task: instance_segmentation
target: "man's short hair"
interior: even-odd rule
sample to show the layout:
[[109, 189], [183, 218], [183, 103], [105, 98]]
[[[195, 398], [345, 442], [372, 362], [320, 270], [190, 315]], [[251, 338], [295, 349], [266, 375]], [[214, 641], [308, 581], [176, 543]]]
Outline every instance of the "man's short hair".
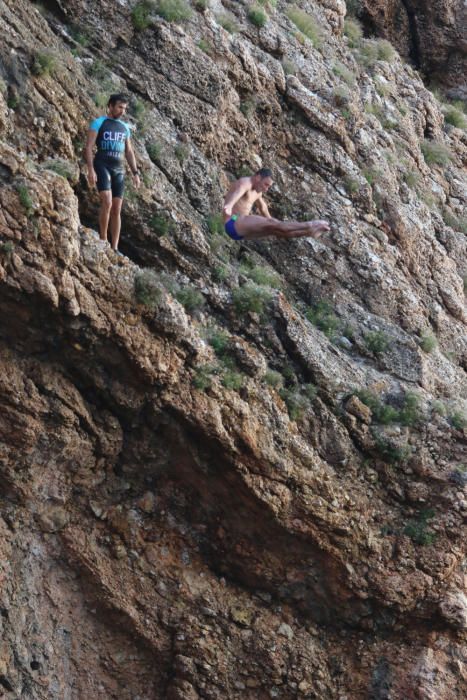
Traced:
[[263, 179], [267, 178], [271, 178], [273, 177], [271, 169], [267, 168], [261, 168], [255, 173]]
[[129, 101], [126, 95], [119, 93], [115, 93], [117, 94], [111, 94], [107, 104], [108, 107], [113, 106], [119, 102], [126, 103], [127, 105]]

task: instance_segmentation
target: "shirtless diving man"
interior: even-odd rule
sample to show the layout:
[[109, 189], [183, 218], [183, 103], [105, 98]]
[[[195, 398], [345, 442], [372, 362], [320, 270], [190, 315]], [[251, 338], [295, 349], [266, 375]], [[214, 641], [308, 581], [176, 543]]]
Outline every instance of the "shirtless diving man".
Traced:
[[[225, 231], [233, 240], [249, 240], [272, 236], [279, 238], [287, 238], [308, 237], [317, 238], [323, 233], [329, 231], [329, 224], [322, 220], [303, 222], [294, 221], [282, 222], [271, 217], [266, 203], [263, 198], [263, 193], [267, 193], [273, 182], [272, 171], [263, 167], [252, 176], [240, 178], [232, 184], [224, 200], [223, 212]], [[250, 215], [254, 204], [260, 215]]]

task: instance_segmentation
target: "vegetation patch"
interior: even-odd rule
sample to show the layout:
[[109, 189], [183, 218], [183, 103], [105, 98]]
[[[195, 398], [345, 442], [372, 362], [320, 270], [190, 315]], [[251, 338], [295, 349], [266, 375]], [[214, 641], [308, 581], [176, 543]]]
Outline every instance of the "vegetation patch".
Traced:
[[136, 31], [143, 31], [149, 27], [151, 23], [151, 18], [150, 20], [151, 13], [155, 8], [155, 4], [154, 0], [142, 0], [136, 4], [131, 13], [131, 18], [133, 26]]
[[233, 34], [239, 32], [239, 26], [234, 15], [226, 12], [215, 16], [217, 21], [227, 32]]
[[340, 326], [340, 321], [334, 313], [333, 307], [326, 300], [322, 300], [306, 311], [305, 316], [310, 322], [324, 332], [326, 336], [332, 338]]
[[315, 18], [296, 6], [292, 6], [287, 12], [287, 16], [300, 31], [300, 32], [312, 42], [314, 48], [318, 49], [322, 47], [324, 40], [323, 30]]
[[429, 165], [437, 165], [446, 166], [450, 164], [452, 157], [450, 150], [445, 144], [426, 139], [421, 143], [421, 148], [425, 161]]
[[458, 108], [454, 105], [450, 105], [444, 109], [444, 117], [446, 123], [458, 128], [463, 129], [467, 129], [467, 119], [464, 113]]
[[248, 11], [248, 18], [256, 27], [261, 28], [266, 24], [268, 20], [268, 16], [260, 6], [254, 4]]
[[465, 414], [461, 412], [455, 412], [449, 416], [450, 424], [457, 430], [463, 430], [467, 425], [467, 418]]
[[157, 307], [162, 297], [161, 282], [159, 277], [155, 271], [151, 269], [144, 269], [137, 272], [134, 279], [134, 285], [135, 297], [138, 303], [142, 304], [153, 310]]
[[346, 65], [340, 62], [335, 62], [332, 69], [334, 74], [340, 77], [349, 87], [353, 87], [356, 82], [356, 76], [354, 72], [349, 69]]
[[74, 179], [75, 175], [75, 171], [72, 163], [66, 160], [56, 158], [58, 159], [52, 159], [44, 162], [43, 167], [70, 181]]
[[432, 509], [427, 509], [420, 512], [417, 517], [409, 521], [402, 532], [409, 537], [416, 544], [422, 546], [433, 544], [436, 538], [436, 533], [429, 529], [429, 522], [433, 519], [435, 514]]
[[249, 282], [244, 285], [233, 292], [233, 304], [236, 312], [241, 315], [242, 314], [250, 312], [261, 314], [265, 311], [265, 307], [272, 297], [270, 289], [251, 282]]
[[166, 212], [160, 212], [153, 215], [149, 220], [149, 226], [152, 231], [159, 237], [164, 236], [173, 231], [173, 221]]
[[175, 292], [175, 297], [184, 307], [187, 312], [191, 313], [202, 308], [205, 304], [205, 299], [201, 292], [200, 292], [195, 288], [190, 285], [187, 285], [182, 287], [178, 287]]
[[345, 20], [344, 27], [344, 35], [347, 37], [349, 46], [351, 48], [358, 48], [363, 40], [363, 32], [362, 28], [360, 24], [357, 20], [349, 18]]
[[206, 365], [199, 366], [196, 370], [192, 382], [193, 386], [198, 390], [205, 391], [211, 387], [213, 382], [213, 378], [218, 374], [219, 368], [214, 365], [204, 364]]
[[180, 22], [188, 19], [191, 17], [192, 11], [186, 0], [157, 0], [156, 9], [157, 14], [167, 21], [170, 22]]
[[380, 354], [384, 352], [388, 349], [390, 345], [390, 341], [388, 336], [382, 331], [376, 331], [365, 334], [364, 338], [367, 349], [371, 352], [376, 355]]
[[29, 189], [24, 185], [19, 185], [17, 188], [18, 197], [21, 205], [25, 211], [27, 217], [31, 216], [33, 212], [33, 201]]
[[254, 282], [258, 285], [279, 289], [282, 287], [282, 283], [279, 274], [274, 270], [265, 266], [256, 265], [246, 260], [240, 267], [239, 272], [250, 278]]
[[315, 386], [311, 384], [306, 384], [301, 387], [287, 388], [282, 388], [279, 390], [279, 394], [285, 403], [287, 407], [290, 419], [294, 421], [300, 420], [303, 416], [305, 412], [309, 410], [317, 393], [317, 390]]
[[57, 59], [54, 53], [50, 51], [38, 51], [34, 56], [31, 72], [36, 76], [53, 75], [57, 68]]
[[422, 350], [427, 353], [431, 353], [435, 348], [437, 346], [437, 342], [436, 338], [433, 334], [425, 333], [420, 336], [419, 345]]
[[273, 388], [277, 389], [283, 386], [284, 379], [281, 373], [274, 370], [268, 369], [263, 378], [264, 382], [269, 386]]
[[159, 143], [154, 141], [146, 145], [147, 152], [150, 159], [154, 164], [159, 165], [162, 157], [163, 149], [162, 145]]

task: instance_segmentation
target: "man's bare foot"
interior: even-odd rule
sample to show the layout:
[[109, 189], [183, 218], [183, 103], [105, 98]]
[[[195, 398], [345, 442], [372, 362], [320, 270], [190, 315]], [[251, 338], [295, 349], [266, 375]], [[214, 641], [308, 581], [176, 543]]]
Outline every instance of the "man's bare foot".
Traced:
[[310, 232], [310, 236], [314, 238], [320, 238], [321, 234], [326, 232], [330, 230], [330, 227], [327, 221], [321, 220], [316, 220], [314, 221], [307, 222], [309, 227]]

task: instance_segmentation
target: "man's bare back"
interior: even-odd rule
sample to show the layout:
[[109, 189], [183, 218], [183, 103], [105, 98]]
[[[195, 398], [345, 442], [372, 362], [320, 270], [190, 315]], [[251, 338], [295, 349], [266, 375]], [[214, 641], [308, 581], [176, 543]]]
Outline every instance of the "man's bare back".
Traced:
[[[305, 236], [317, 238], [324, 232], [329, 230], [329, 224], [324, 221], [294, 222], [282, 222], [271, 217], [266, 203], [263, 198], [263, 194], [267, 192], [273, 183], [272, 174], [270, 170], [263, 168], [254, 175], [249, 177], [243, 177], [233, 183], [224, 200], [223, 214], [225, 229], [229, 236], [235, 240], [261, 238], [271, 236], [282, 238], [293, 238]], [[258, 211], [260, 215], [250, 215], [254, 205]]]

